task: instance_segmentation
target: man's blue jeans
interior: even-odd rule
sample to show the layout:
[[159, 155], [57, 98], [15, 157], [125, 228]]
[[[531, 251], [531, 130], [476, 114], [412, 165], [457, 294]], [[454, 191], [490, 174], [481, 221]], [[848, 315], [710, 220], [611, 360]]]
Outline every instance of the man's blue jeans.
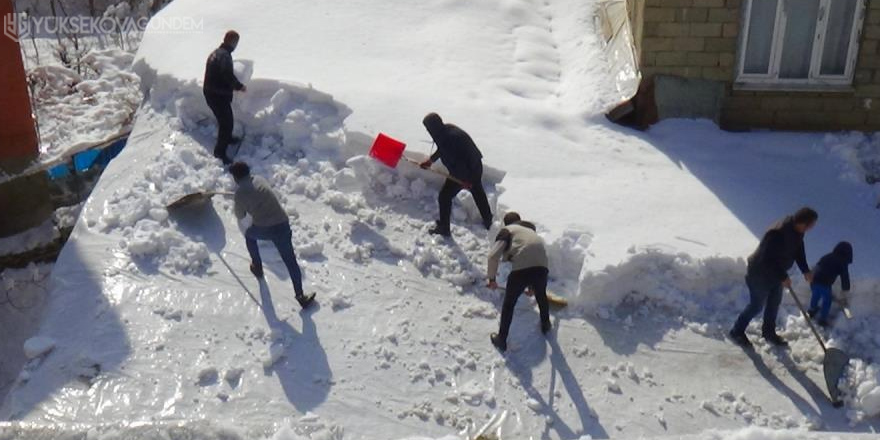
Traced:
[[813, 283], [811, 286], [812, 294], [810, 306], [810, 310], [815, 310], [819, 309], [819, 302], [822, 301], [821, 310], [818, 317], [820, 321], [827, 321], [830, 311], [832, 300], [833, 298], [831, 286], [822, 285]]
[[744, 334], [747, 327], [751, 320], [764, 310], [764, 314], [762, 332], [763, 336], [776, 335], [776, 321], [783, 294], [782, 283], [762, 280], [757, 277], [746, 276], [746, 281], [750, 294], [750, 302], [739, 316], [732, 330], [736, 334]]
[[297, 297], [303, 296], [302, 277], [302, 273], [297, 261], [292, 241], [292, 233], [289, 223], [285, 222], [270, 226], [252, 226], [247, 229], [245, 233], [245, 237], [246, 245], [254, 266], [261, 269], [262, 267], [262, 262], [259, 251], [257, 240], [264, 240], [273, 242], [287, 268], [293, 283], [294, 289]]

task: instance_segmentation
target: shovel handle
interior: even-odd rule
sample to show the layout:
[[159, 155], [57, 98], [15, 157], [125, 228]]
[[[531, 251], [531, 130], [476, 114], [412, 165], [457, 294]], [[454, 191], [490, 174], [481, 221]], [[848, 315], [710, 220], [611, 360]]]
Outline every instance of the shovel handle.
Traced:
[[[432, 168], [428, 168], [428, 170], [434, 173], [442, 176], [462, 186], [462, 187], [466, 187], [470, 186], [470, 184], [462, 180], [452, 176], [449, 174]], [[421, 163], [408, 157], [404, 155], [403, 159], [410, 163], [415, 165], [421, 167]]]
[[827, 353], [827, 349], [825, 343], [822, 338], [818, 331], [815, 327], [811, 319], [804, 308], [800, 300], [792, 288], [787, 288], [789, 292], [794, 299], [803, 316], [820, 345], [823, 350], [823, 352]]

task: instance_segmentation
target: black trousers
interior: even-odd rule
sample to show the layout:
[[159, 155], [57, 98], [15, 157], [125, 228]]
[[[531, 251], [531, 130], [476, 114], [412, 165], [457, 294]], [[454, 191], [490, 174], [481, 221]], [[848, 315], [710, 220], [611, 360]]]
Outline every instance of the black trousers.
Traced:
[[217, 139], [214, 150], [214, 156], [219, 158], [225, 162], [228, 162], [227, 151], [228, 145], [231, 143], [234, 125], [234, 118], [232, 108], [232, 96], [213, 93], [209, 92], [204, 93], [207, 104], [217, 119], [218, 129]]
[[[464, 188], [453, 180], [447, 179], [439, 194], [439, 212], [440, 218], [438, 226], [443, 230], [450, 231], [450, 226], [453, 199]], [[481, 180], [472, 183], [470, 191], [479, 210], [484, 223], [487, 227], [491, 224], [493, 216], [489, 204], [488, 199], [482, 184]]]
[[526, 288], [531, 288], [537, 301], [539, 308], [541, 324], [550, 323], [549, 312], [549, 304], [546, 291], [548, 281], [549, 269], [542, 267], [534, 267], [511, 272], [508, 278], [502, 309], [500, 326], [498, 334], [502, 341], [506, 341], [512, 321], [515, 306], [519, 298]]

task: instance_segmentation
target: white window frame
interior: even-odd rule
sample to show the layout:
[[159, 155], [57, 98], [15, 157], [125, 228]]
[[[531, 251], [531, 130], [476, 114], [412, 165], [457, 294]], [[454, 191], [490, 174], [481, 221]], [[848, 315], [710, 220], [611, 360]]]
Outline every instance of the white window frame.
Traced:
[[807, 78], [779, 78], [782, 49], [785, 32], [786, 20], [783, 12], [785, 0], [778, 0], [770, 54], [769, 72], [765, 74], [750, 74], [744, 72], [744, 68], [753, 0], [746, 0], [743, 4], [743, 23], [740, 34], [737, 67], [737, 77], [735, 87], [744, 89], [751, 88], [780, 90], [785, 89], [799, 90], [832, 89], [849, 88], [853, 81], [865, 14], [866, 0], [857, 0], [845, 71], [844, 75], [821, 75], [821, 65], [830, 8], [832, 0], [820, 0], [818, 20], [815, 32], [810, 71]]

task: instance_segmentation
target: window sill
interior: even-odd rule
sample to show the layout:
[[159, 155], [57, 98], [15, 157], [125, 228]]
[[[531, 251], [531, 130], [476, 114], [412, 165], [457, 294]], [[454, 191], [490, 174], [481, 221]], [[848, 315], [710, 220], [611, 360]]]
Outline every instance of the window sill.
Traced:
[[855, 88], [850, 84], [803, 84], [781, 83], [761, 83], [739, 82], [734, 82], [732, 88], [736, 91], [751, 91], [782, 92], [813, 92], [836, 93], [851, 93], [855, 92]]

